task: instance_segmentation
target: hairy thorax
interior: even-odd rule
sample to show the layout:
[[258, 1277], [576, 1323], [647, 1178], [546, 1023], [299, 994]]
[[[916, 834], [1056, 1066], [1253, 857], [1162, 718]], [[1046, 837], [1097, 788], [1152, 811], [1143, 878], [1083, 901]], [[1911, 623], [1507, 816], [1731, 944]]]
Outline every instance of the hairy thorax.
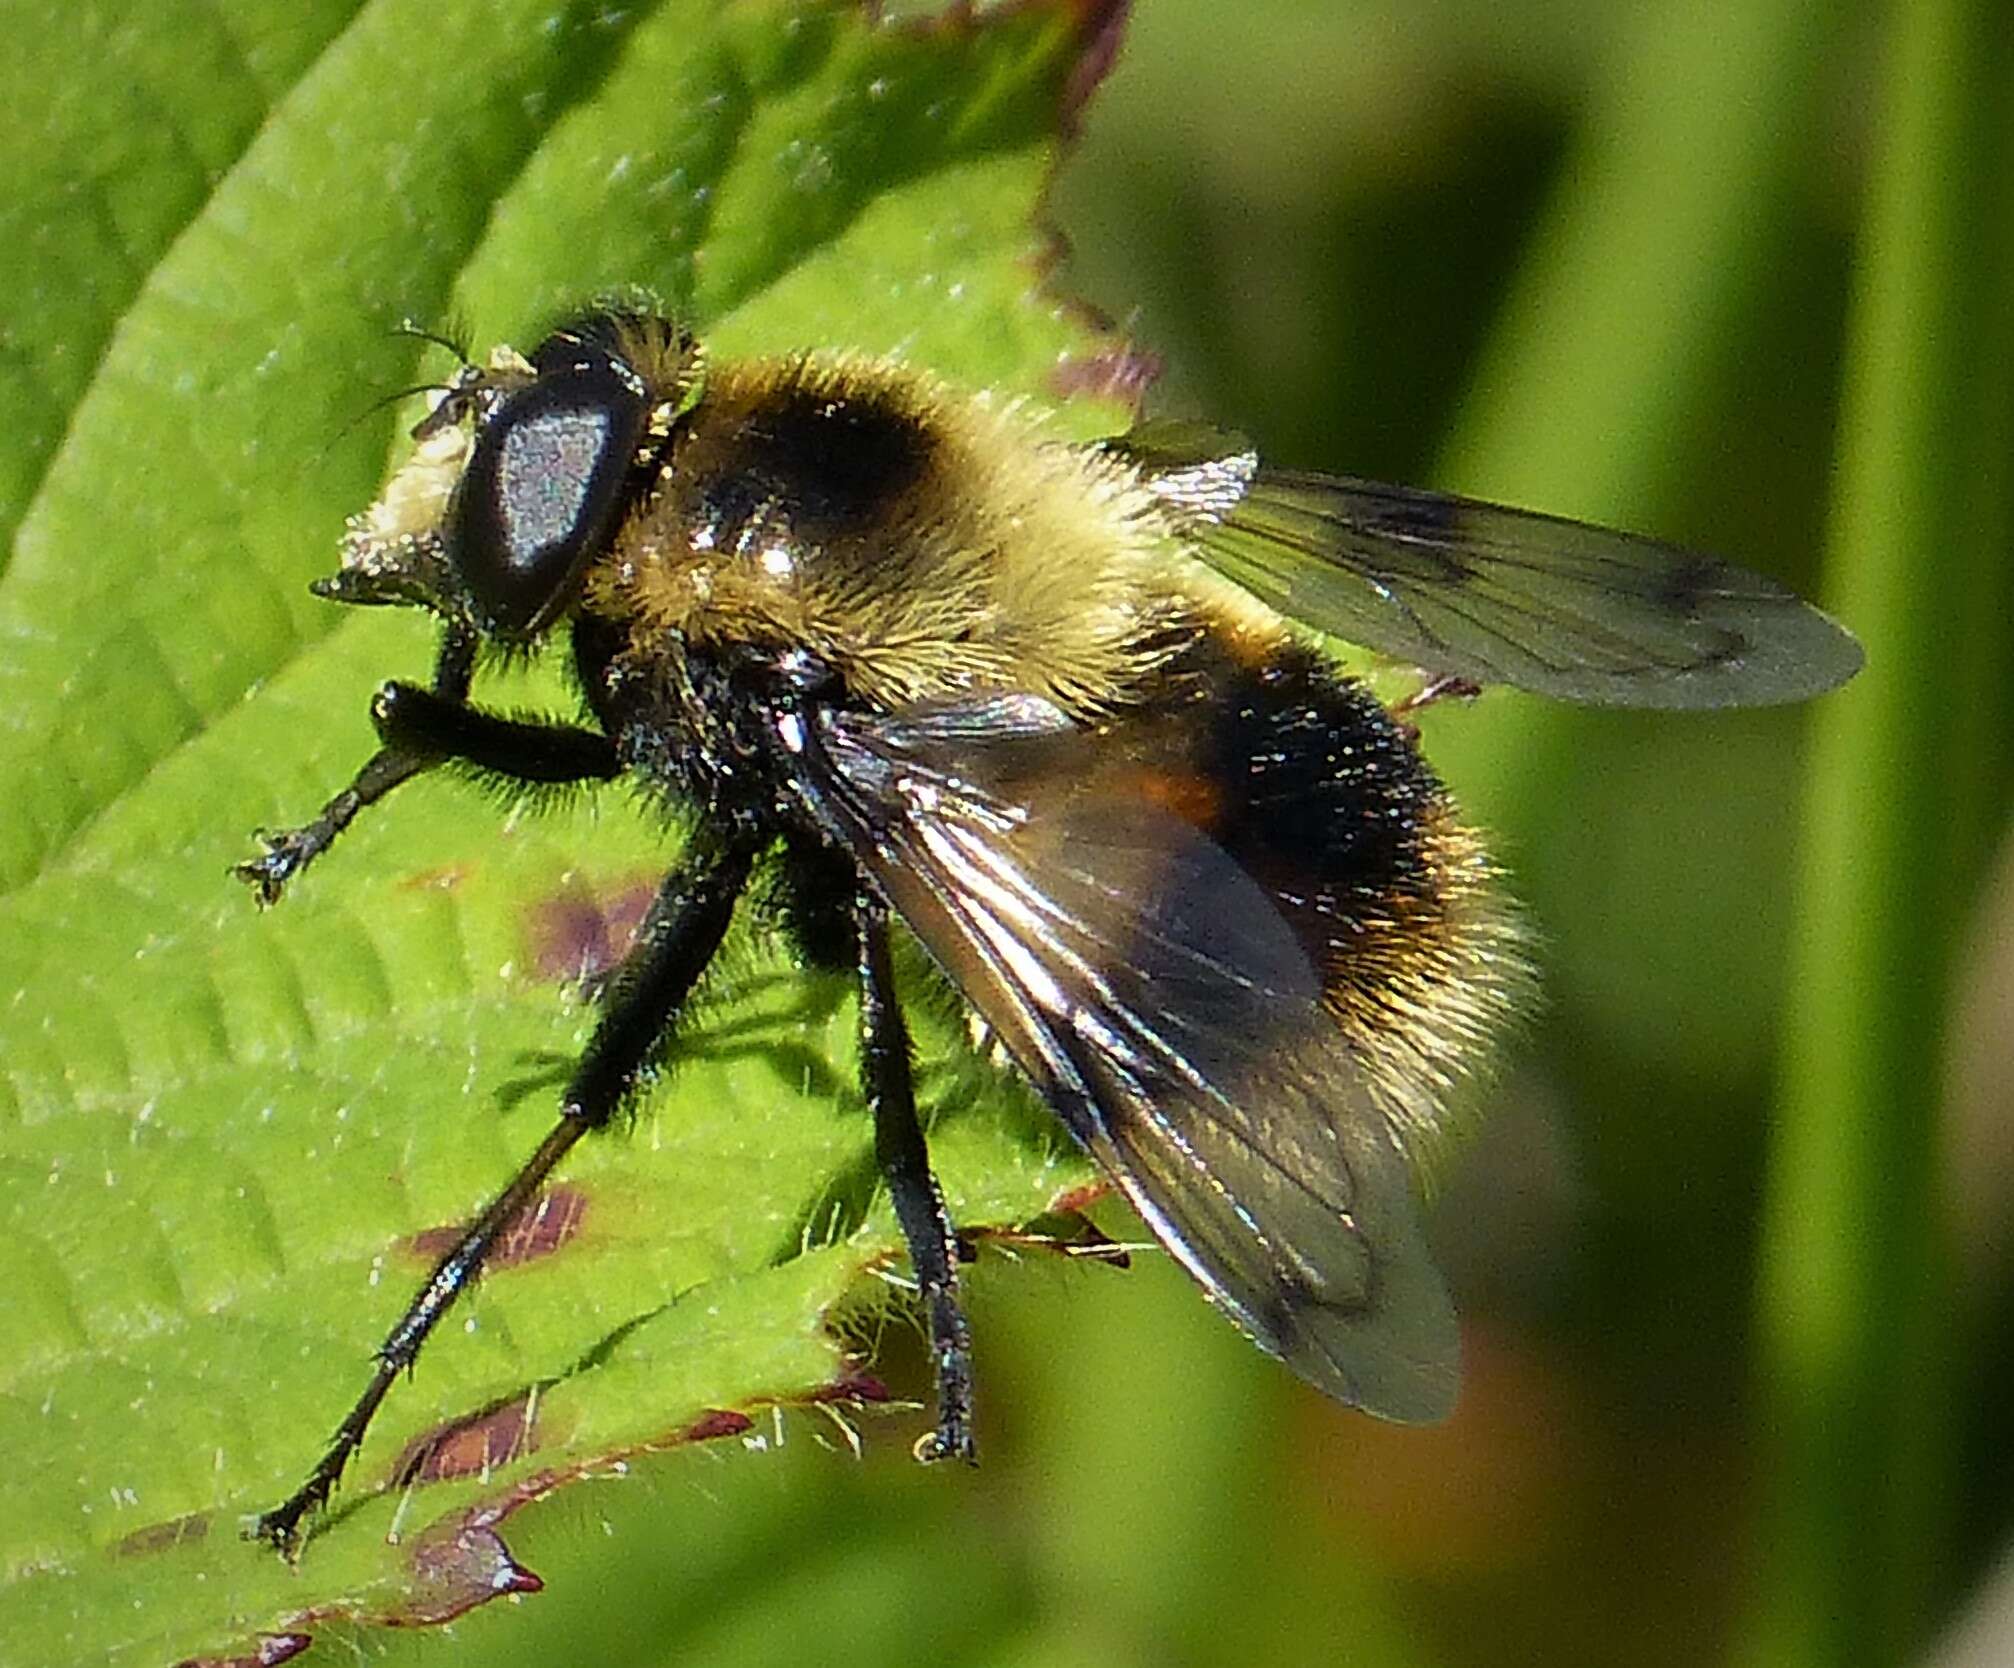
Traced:
[[1083, 717], [1129, 704], [1184, 640], [1191, 607], [1167, 582], [1167, 514], [1132, 470], [1094, 450], [1042, 442], [1037, 419], [1014, 405], [949, 393], [912, 371], [856, 358], [790, 358], [723, 367], [709, 378], [705, 399], [680, 431], [656, 485], [587, 576], [586, 611], [628, 625], [634, 658], [654, 661], [671, 645], [703, 656], [718, 646], [805, 651], [836, 674], [855, 698], [888, 708], [987, 689], [1026, 690]]

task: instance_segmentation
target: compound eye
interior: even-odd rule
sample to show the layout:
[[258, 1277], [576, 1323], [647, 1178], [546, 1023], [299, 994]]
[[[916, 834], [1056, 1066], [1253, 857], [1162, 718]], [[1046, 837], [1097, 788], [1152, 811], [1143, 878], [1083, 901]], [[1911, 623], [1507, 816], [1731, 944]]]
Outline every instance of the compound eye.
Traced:
[[648, 396], [641, 381], [627, 364], [599, 347], [568, 340], [565, 355], [553, 352], [557, 338], [543, 346], [533, 361], [540, 373], [482, 424], [458, 494], [452, 559], [482, 622], [491, 630], [512, 635], [532, 634], [548, 624], [564, 604], [582, 565], [613, 532], [648, 415]]

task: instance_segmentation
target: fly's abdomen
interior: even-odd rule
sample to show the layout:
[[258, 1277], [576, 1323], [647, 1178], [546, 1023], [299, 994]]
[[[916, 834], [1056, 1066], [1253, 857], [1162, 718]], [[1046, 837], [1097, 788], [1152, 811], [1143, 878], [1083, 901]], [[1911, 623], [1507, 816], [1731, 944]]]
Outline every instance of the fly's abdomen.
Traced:
[[1439, 1121], [1445, 1091], [1488, 1055], [1490, 1044], [1522, 1006], [1531, 982], [1518, 917], [1497, 883], [1497, 870], [1405, 730], [1364, 685], [1340, 675], [1307, 648], [1275, 643], [1262, 657], [1238, 652], [1221, 634], [1208, 634], [1174, 668], [1192, 693], [1169, 714], [1144, 723], [1139, 750], [1140, 791], [1160, 801], [1222, 848], [1268, 895], [1305, 953], [1324, 1000], [1401, 1126], [1424, 1130]]

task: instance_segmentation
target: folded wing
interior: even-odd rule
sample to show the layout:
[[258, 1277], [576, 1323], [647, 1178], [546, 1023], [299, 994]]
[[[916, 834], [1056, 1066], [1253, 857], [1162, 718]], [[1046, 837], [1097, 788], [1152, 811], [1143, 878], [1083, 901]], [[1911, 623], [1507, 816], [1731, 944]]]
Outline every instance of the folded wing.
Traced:
[[1042, 701], [1012, 696], [894, 717], [834, 713], [812, 721], [800, 739], [801, 789], [818, 818], [847, 846], [1081, 1142], [1102, 1162], [1164, 1244], [1247, 1331], [1325, 1393], [1395, 1420], [1433, 1420], [1449, 1411], [1457, 1383], [1458, 1339], [1452, 1311], [1420, 1232], [1411, 1164], [1336, 1024], [1322, 1009], [1319, 976], [1264, 889], [1221, 849], [1141, 787], [1154, 779], [1157, 733], [1090, 736]]
[[1323, 632], [1447, 677], [1506, 684], [1569, 701], [1641, 707], [1692, 708], [1771, 704], [1804, 699], [1845, 682], [1862, 664], [1861, 647], [1847, 631], [1775, 581], [1677, 546], [1537, 513], [1414, 489], [1316, 474], [1266, 470], [1236, 439], [1197, 425], [1162, 422], [1107, 443], [1107, 449], [1129, 460], [1183, 520], [1204, 560], [1279, 612]]

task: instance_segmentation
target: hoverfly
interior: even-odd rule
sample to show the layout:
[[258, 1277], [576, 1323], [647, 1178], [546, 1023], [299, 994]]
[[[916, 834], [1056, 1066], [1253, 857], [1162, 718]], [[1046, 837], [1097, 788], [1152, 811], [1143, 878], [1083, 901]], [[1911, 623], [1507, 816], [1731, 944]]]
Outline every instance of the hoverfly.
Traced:
[[[916, 1269], [935, 1362], [938, 1412], [921, 1457], [973, 1457], [971, 1363], [952, 1228], [920, 1128], [890, 938], [909, 933], [1175, 1257], [1237, 1324], [1319, 1390], [1390, 1419], [1431, 1420], [1451, 1407], [1459, 1368], [1456, 1321], [1418, 1225], [1413, 1161], [1530, 979], [1516, 915], [1403, 719], [1329, 661], [1312, 632], [1342, 638], [1425, 669], [1431, 691], [1502, 683], [1571, 701], [1687, 709], [1796, 701], [1843, 683], [1862, 661], [1853, 637], [1773, 581], [1662, 543], [1455, 497], [1264, 467], [1242, 442], [1190, 424], [1150, 423], [1099, 445], [1057, 444], [1015, 408], [885, 360], [819, 354], [713, 365], [676, 322], [612, 307], [458, 372], [414, 434], [415, 453], [348, 530], [339, 571], [315, 590], [342, 603], [421, 605], [443, 628], [431, 684], [385, 683], [372, 702], [381, 748], [311, 824], [275, 837], [240, 871], [268, 903], [368, 805], [423, 770], [462, 769], [525, 786], [631, 779], [696, 816], [695, 831], [649, 909], [543, 1144], [434, 1270], [380, 1350], [370, 1383], [301, 1487], [256, 1528], [289, 1551], [344, 1469], [384, 1396], [510, 1223], [582, 1135], [609, 1122], [658, 1053], [757, 871], [769, 864], [807, 956], [853, 969], [860, 993], [860, 1074], [882, 1168]], [[478, 650], [524, 648], [564, 631], [584, 697], [579, 721], [526, 722], [470, 701]]]

